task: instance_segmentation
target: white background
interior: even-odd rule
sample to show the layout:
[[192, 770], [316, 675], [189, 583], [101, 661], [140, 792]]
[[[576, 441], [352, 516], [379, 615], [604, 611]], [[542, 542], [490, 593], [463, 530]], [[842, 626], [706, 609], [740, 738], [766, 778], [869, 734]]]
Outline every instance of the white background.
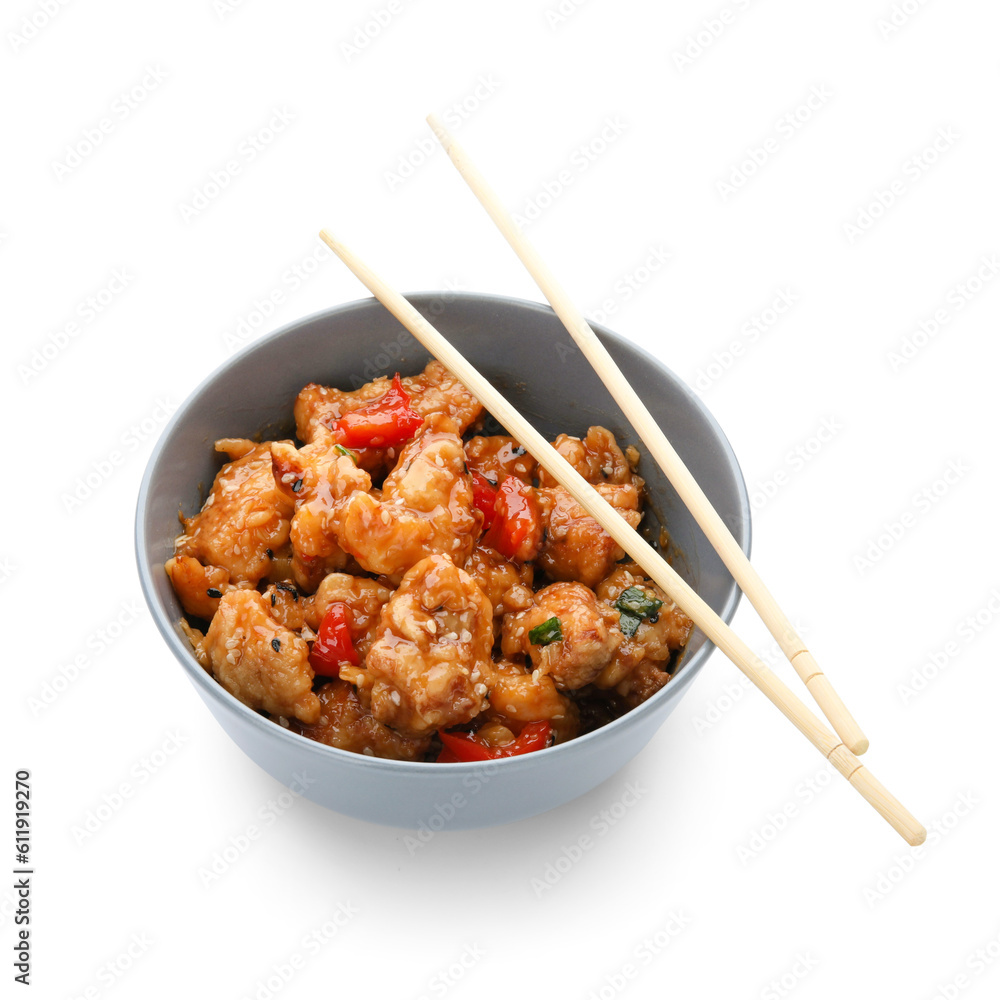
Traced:
[[[998, 253], [997, 6], [983, 0], [709, 3], [590, 0], [555, 18], [557, 0], [479, 4], [449, 0], [401, 0], [376, 32], [376, 0], [187, 0], [158, 6], [110, 0], [43, 5], [14, 0], [3, 7], [4, 180], [0, 214], [6, 456], [2, 557], [8, 652], [5, 783], [19, 766], [33, 771], [33, 986], [47, 997], [616, 997], [995, 997], [1000, 989], [995, 718], [1000, 599], [995, 523], [998, 282], [993, 261]], [[509, 828], [442, 834], [417, 848], [400, 832], [344, 818], [301, 799], [282, 811], [280, 787], [240, 754], [205, 710], [142, 609], [131, 546], [133, 507], [145, 460], [170, 410], [241, 341], [364, 291], [338, 263], [317, 260], [316, 230], [328, 224], [402, 289], [466, 288], [538, 299], [534, 286], [439, 151], [422, 162], [426, 112], [443, 114], [515, 212], [535, 215], [528, 232], [581, 305], [697, 383], [734, 445], [755, 500], [754, 559], [872, 738], [867, 763], [933, 830], [924, 851], [912, 852], [717, 653], [673, 716], [632, 765], [578, 802]], [[253, 825], [264, 831], [214, 882], [198, 875]], [[761, 334], [746, 326], [783, 292], [794, 304]], [[765, 654], [771, 641], [746, 605], [735, 627]], [[0, 891], [6, 976], [11, 976], [12, 891]], [[77, 479], [96, 472], [97, 489], [74, 504]], [[565, 860], [586, 833], [594, 845], [572, 866]], [[278, 133], [260, 133], [278, 111], [291, 121]], [[356, 913], [329, 939], [338, 906]], [[670, 259], [653, 273], [639, 268], [656, 251]], [[635, 804], [616, 810], [629, 784], [641, 789]], [[281, 300], [265, 319], [256, 310], [275, 292]], [[85, 303], [111, 284], [99, 314]], [[938, 333], [920, 332], [939, 309]], [[366, 21], [375, 38], [353, 44]]]

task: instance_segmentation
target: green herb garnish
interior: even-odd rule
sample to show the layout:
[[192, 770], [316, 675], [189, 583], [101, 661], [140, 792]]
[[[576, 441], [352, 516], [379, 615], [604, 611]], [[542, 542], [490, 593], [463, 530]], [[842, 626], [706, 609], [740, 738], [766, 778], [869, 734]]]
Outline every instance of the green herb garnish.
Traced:
[[563, 640], [563, 635], [560, 618], [552, 617], [529, 631], [528, 635], [530, 643], [534, 645], [545, 646], [553, 642]]
[[335, 444], [334, 447], [335, 451], [347, 457], [351, 458], [355, 465], [357, 465], [358, 457], [356, 453], [345, 447], [339, 444]]
[[620, 613], [619, 628], [626, 637], [631, 638], [636, 632], [643, 619], [651, 619], [656, 616], [663, 603], [639, 587], [631, 586], [622, 592], [614, 606]]

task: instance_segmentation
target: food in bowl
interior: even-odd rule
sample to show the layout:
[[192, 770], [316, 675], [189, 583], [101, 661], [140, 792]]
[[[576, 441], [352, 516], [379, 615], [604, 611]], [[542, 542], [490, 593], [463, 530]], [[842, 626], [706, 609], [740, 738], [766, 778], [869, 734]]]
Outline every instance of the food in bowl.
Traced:
[[[297, 441], [224, 438], [214, 446], [226, 458], [200, 511], [186, 518], [166, 570], [187, 617], [182, 624], [200, 663], [232, 696], [286, 728], [338, 749], [394, 760], [455, 762], [523, 755], [592, 731], [640, 704], [670, 681], [690, 636], [692, 623], [624, 554], [596, 522], [503, 429], [489, 428], [481, 405], [439, 362], [431, 361], [419, 375], [376, 378], [351, 392], [309, 383], [293, 403]], [[644, 488], [634, 447], [622, 449], [609, 430], [593, 425], [582, 439], [560, 433], [554, 446], [636, 530], [643, 515]]]

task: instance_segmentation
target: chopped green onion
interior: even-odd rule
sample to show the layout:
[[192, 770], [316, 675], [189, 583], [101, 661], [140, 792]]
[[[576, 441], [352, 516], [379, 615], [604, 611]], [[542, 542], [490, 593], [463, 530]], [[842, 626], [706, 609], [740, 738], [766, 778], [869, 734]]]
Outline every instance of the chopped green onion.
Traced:
[[563, 637], [560, 618], [556, 617], [552, 617], [529, 631], [528, 637], [531, 644], [535, 645], [544, 646], [556, 641], [561, 641]]
[[636, 632], [643, 619], [655, 619], [659, 610], [662, 606], [663, 602], [649, 594], [639, 587], [631, 586], [622, 592], [614, 606], [620, 613], [619, 628], [626, 637], [631, 638]]
[[334, 450], [347, 457], [351, 458], [355, 465], [357, 465], [358, 457], [356, 453], [349, 449], [339, 444], [334, 444]]
[[643, 619], [628, 612], [621, 612], [620, 616], [619, 625], [620, 630], [626, 638], [630, 638], [634, 636]]

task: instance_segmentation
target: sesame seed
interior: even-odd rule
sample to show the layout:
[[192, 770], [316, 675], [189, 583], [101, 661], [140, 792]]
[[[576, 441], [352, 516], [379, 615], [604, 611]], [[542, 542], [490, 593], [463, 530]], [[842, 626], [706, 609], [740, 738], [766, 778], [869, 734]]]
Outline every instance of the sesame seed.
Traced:
[[400, 706], [401, 704], [401, 697], [399, 691], [393, 690], [390, 695], [391, 700], [395, 705]]
[[271, 639], [271, 645], [275, 652], [280, 652], [281, 646], [281, 641], [277, 638]]
[[428, 631], [432, 634], [437, 634], [437, 622], [433, 619], [429, 619], [426, 626]]

